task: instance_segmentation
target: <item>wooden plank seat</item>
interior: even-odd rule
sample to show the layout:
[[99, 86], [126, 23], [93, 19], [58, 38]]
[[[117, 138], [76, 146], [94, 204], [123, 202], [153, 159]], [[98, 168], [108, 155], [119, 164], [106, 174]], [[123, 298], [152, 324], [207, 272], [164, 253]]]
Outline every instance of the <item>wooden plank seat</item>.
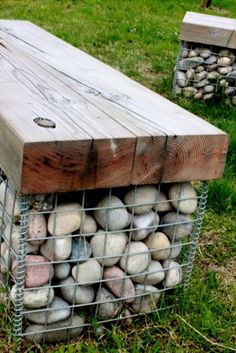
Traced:
[[1, 82], [0, 99], [0, 165], [11, 181], [15, 189], [23, 194], [40, 193], [121, 186], [133, 184], [150, 184], [160, 182], [172, 182], [192, 180], [206, 180], [219, 178], [223, 173], [228, 145], [228, 136], [222, 131], [203, 120], [125, 76], [116, 70], [52, 35], [32, 23], [23, 21], [0, 20], [0, 78]]

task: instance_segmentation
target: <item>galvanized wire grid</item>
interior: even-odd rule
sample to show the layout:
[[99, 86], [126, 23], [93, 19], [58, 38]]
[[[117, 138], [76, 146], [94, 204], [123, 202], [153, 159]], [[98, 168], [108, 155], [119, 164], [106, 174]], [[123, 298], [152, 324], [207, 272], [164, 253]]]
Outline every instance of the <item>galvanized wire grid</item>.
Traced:
[[[1, 248], [1, 270], [5, 278], [5, 284], [14, 306], [14, 332], [19, 339], [25, 337], [30, 340], [43, 341], [65, 341], [78, 335], [83, 328], [95, 324], [104, 324], [122, 319], [126, 322], [140, 315], [158, 311], [171, 306], [173, 302], [173, 288], [181, 288], [186, 289], [189, 283], [206, 204], [207, 194], [207, 182], [198, 183], [197, 190], [198, 207], [192, 216], [192, 230], [190, 235], [182, 241], [182, 250], [177, 260], [179, 264], [174, 266], [175, 273], [182, 273], [182, 279], [172, 286], [166, 286], [166, 276], [171, 267], [171, 251], [165, 261], [165, 269], [161, 268], [152, 270], [148, 267], [141, 271], [142, 279], [142, 286], [134, 292], [127, 292], [131, 280], [133, 285], [139, 286], [135, 279], [141, 273], [130, 273], [129, 265], [134, 259], [146, 254], [151, 257], [156, 250], [151, 247], [135, 254], [130, 250], [134, 241], [132, 237], [135, 231], [143, 230], [150, 234], [156, 231], [165, 233], [165, 227], [173, 226], [171, 249], [178, 248], [179, 244], [175, 241], [178, 227], [188, 222], [183, 220], [166, 224], [152, 224], [142, 228], [134, 226], [135, 208], [139, 205], [135, 201], [139, 186], [135, 186], [131, 203], [125, 206], [129, 209], [131, 219], [128, 226], [121, 229], [112, 230], [109, 221], [110, 212], [121, 207], [111, 205], [113, 196], [118, 195], [121, 200], [129, 188], [116, 188], [107, 190], [85, 191], [69, 194], [38, 195], [25, 197], [16, 194], [10, 186], [8, 180], [2, 172], [0, 176], [1, 226], [0, 230]], [[29, 239], [29, 217], [40, 215], [47, 219], [54, 214], [53, 232], [36, 239], [45, 243], [50, 240], [52, 244], [50, 260], [38, 262], [28, 262], [28, 254], [40, 254], [39, 249], [32, 249], [32, 239]], [[94, 232], [86, 233], [81, 231], [86, 219], [85, 214], [94, 215], [94, 211], [104, 209], [106, 213], [106, 223], [103, 230], [104, 240], [102, 252], [99, 256], [91, 255], [86, 247], [90, 247]], [[79, 202], [81, 206], [79, 211], [81, 218], [80, 229], [70, 234], [56, 235], [57, 225], [57, 220], [60, 214], [56, 207], [62, 203]], [[77, 241], [83, 239], [85, 258], [57, 260], [55, 251], [59, 240], [65, 238]], [[79, 282], [77, 278], [81, 267], [89, 258], [95, 260], [100, 264], [101, 276], [91, 281], [85, 287], [83, 282]], [[29, 271], [40, 266], [55, 268], [46, 284], [27, 288], [26, 282]], [[112, 255], [109, 246], [109, 236], [118, 236], [121, 232], [126, 234], [126, 246], [121, 253], [116, 253]], [[58, 264], [70, 265], [69, 273], [66, 278], [71, 277], [71, 267], [75, 267], [72, 280], [64, 284], [55, 275], [55, 269]], [[46, 293], [46, 302], [31, 307], [26, 301], [27, 296], [35, 293], [43, 288]], [[122, 272], [118, 282], [117, 277], [109, 278], [104, 278], [104, 271], [118, 265], [121, 257], [125, 258]], [[109, 289], [112, 281], [115, 285], [119, 284], [119, 294], [106, 295], [99, 298], [97, 294]], [[158, 184], [156, 200], [152, 204], [156, 213], [155, 206], [169, 202], [172, 200], [160, 201], [160, 192], [170, 186]], [[165, 274], [164, 280], [150, 286], [149, 281], [151, 275], [157, 275], [159, 271]], [[93, 293], [91, 301], [89, 295], [82, 300], [78, 292], [82, 287]], [[108, 204], [104, 207], [97, 207], [97, 203], [105, 194], [108, 198]], [[54, 306], [53, 302], [55, 297], [62, 297], [62, 291], [64, 303]], [[55, 314], [64, 318], [57, 323], [51, 323]], [[16, 245], [14, 235], [16, 226], [18, 230], [18, 244]], [[178, 201], [178, 207], [174, 210], [177, 218], [181, 215]], [[44, 315], [43, 323], [35, 324], [40, 316]], [[114, 258], [114, 265], [106, 266], [107, 258], [110, 262]], [[181, 190], [180, 186], [178, 197], [174, 200], [185, 200], [180, 197]], [[72, 210], [64, 211], [63, 214], [72, 214]], [[159, 213], [161, 220], [166, 213]], [[142, 207], [151, 203], [141, 203]], [[62, 315], [63, 309], [68, 314]], [[136, 241], [144, 243], [145, 239]], [[100, 314], [105, 311], [107, 316]], [[164, 261], [159, 261], [164, 267]]]
[[[208, 46], [198, 43], [194, 43], [182, 41], [180, 46], [175, 66], [172, 90], [174, 96], [178, 95], [205, 101], [214, 99], [224, 99], [236, 106], [236, 50], [213, 46]], [[209, 57], [203, 59], [204, 61], [195, 66], [190, 63], [186, 63], [186, 67], [183, 66], [183, 60], [196, 59], [194, 56], [194, 51], [199, 59], [199, 51], [206, 49], [211, 51], [210, 56], [214, 62], [209, 63]], [[222, 62], [218, 62], [220, 58]], [[230, 63], [226, 60], [229, 59]]]

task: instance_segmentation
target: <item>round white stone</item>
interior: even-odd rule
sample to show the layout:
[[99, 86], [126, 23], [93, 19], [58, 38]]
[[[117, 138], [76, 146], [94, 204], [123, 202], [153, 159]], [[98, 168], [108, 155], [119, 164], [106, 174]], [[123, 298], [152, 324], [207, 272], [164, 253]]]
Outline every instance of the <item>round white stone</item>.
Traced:
[[180, 265], [180, 264], [175, 261], [171, 260], [165, 260], [162, 265], [165, 270], [165, 278], [163, 282], [164, 287], [168, 288], [177, 286], [177, 285], [181, 283], [183, 275], [182, 274], [182, 269]]
[[[25, 307], [30, 308], [41, 308], [51, 303], [54, 297], [54, 290], [47, 285], [37, 289], [24, 290], [23, 299], [23, 303]], [[13, 303], [15, 303], [17, 291], [17, 285], [15, 284], [12, 288], [10, 293], [10, 297]]]
[[72, 238], [70, 237], [65, 237], [63, 238], [59, 238], [49, 239], [41, 245], [40, 250], [41, 254], [48, 259], [52, 261], [62, 261], [68, 259], [70, 256], [72, 248]]
[[102, 268], [98, 261], [92, 258], [87, 261], [82, 263], [79, 263], [72, 268], [72, 275], [76, 282], [81, 285], [88, 286], [93, 284], [99, 282], [102, 278], [103, 273]]
[[123, 233], [113, 233], [115, 234], [109, 233], [107, 234], [103, 231], [99, 231], [91, 238], [92, 253], [94, 258], [97, 258], [97, 261], [105, 266], [111, 266], [117, 263], [120, 259], [123, 253], [128, 240], [127, 234]]
[[94, 288], [91, 286], [85, 286], [77, 285], [73, 278], [69, 277], [59, 282], [61, 294], [62, 298], [66, 300], [68, 302], [72, 304], [74, 303], [77, 304], [84, 304], [93, 302], [95, 294]]
[[150, 285], [146, 285], [138, 284], [139, 285], [135, 285], [135, 293], [136, 297], [133, 303], [132, 304], [132, 308], [135, 312], [140, 313], [138, 312], [145, 313], [149, 313], [154, 310], [156, 309], [158, 300], [160, 298], [160, 294], [159, 290], [155, 287]]
[[171, 244], [171, 248], [170, 251], [171, 249], [170, 259], [174, 259], [178, 257], [180, 255], [182, 248], [182, 243], [180, 240], [179, 242], [175, 242]]
[[150, 234], [145, 241], [146, 246], [150, 249], [151, 255], [151, 257], [155, 260], [163, 260], [169, 257], [170, 253], [170, 243], [168, 238], [164, 233], [160, 232], [155, 232], [157, 233]]
[[[18, 199], [15, 198], [14, 195], [9, 186], [5, 181], [2, 181], [1, 185], [0, 183], [0, 202], [5, 208], [5, 213], [6, 211], [8, 215], [12, 215], [14, 216], [14, 220], [18, 219], [20, 215], [20, 205]], [[14, 210], [13, 208], [14, 206]]]
[[120, 301], [116, 300], [115, 296], [111, 293], [105, 288], [100, 288], [97, 293], [96, 298], [96, 302], [98, 302], [97, 306], [98, 308], [97, 316], [101, 319], [106, 320], [113, 318], [116, 316], [119, 310], [120, 306]]
[[191, 218], [187, 215], [182, 214], [178, 214], [174, 212], [169, 212], [162, 217], [161, 222], [161, 229], [168, 237], [171, 241], [178, 241], [184, 238], [189, 234], [191, 233], [192, 227], [193, 222]]
[[157, 199], [158, 203], [154, 205], [153, 209], [157, 212], [167, 212], [172, 210], [172, 206], [170, 202], [169, 202], [167, 197], [163, 191], [160, 191]]
[[107, 196], [100, 201], [97, 205], [96, 207], [102, 209], [98, 209], [94, 211], [94, 216], [99, 225], [105, 230], [120, 230], [128, 226], [130, 219], [126, 208], [122, 201], [117, 197], [112, 195], [113, 196]]
[[193, 213], [196, 210], [197, 206], [197, 194], [195, 188], [189, 183], [176, 183], [171, 186], [169, 190], [169, 199], [172, 200], [171, 202], [173, 206], [177, 211], [178, 209], [180, 213], [189, 214]]
[[65, 203], [67, 204], [62, 204], [56, 207], [52, 212], [49, 217], [48, 222], [48, 230], [51, 235], [60, 236], [70, 234], [76, 231], [80, 228], [81, 220], [82, 215], [84, 211], [81, 211], [81, 207], [80, 204], [76, 203]]
[[85, 236], [92, 236], [95, 232], [96, 234], [97, 228], [97, 224], [95, 220], [91, 215], [87, 214], [86, 213], [85, 220], [83, 217], [83, 220], [81, 224], [80, 230], [82, 235]]
[[162, 281], [164, 279], [165, 275], [163, 268], [159, 261], [156, 261], [152, 260], [149, 265], [144, 274], [136, 275], [132, 277], [133, 282], [141, 284], [151, 285], [155, 285]]
[[156, 202], [158, 195], [157, 189], [155, 186], [149, 185], [145, 185], [143, 186], [137, 186], [137, 187], [130, 190], [124, 197], [124, 201], [126, 205], [130, 205], [128, 208], [131, 213], [134, 212], [134, 214], [143, 214], [149, 212], [153, 207], [155, 202]]
[[51, 303], [48, 307], [53, 310], [48, 310], [46, 309], [39, 312], [27, 313], [24, 314], [25, 318], [34, 323], [39, 324], [43, 324], [47, 323], [49, 324], [63, 320], [64, 320], [70, 316], [70, 312], [71, 310], [68, 303], [66, 302], [62, 299], [58, 297], [54, 297], [53, 301]]
[[130, 274], [137, 274], [142, 272], [147, 269], [151, 259], [150, 260], [150, 255], [148, 247], [143, 243], [138, 241], [138, 242], [133, 241], [135, 242], [130, 242], [126, 247], [124, 251], [124, 255], [121, 258], [120, 263], [120, 267], [125, 271]]
[[[25, 331], [25, 338], [29, 341], [34, 342], [39, 342], [43, 341], [49, 343], [61, 342], [68, 340], [68, 331], [70, 338], [78, 338], [79, 334], [83, 331], [85, 319], [80, 317], [74, 313], [73, 316], [61, 321], [47, 325], [47, 331], [44, 325], [40, 325], [32, 324], [27, 327]], [[71, 330], [70, 327], [74, 327]]]
[[132, 239], [136, 241], [141, 240], [142, 240], [147, 237], [148, 234], [155, 231], [157, 229], [159, 222], [160, 219], [158, 214], [152, 211], [148, 211], [150, 212], [144, 214], [138, 215], [134, 215], [133, 218], [133, 224], [132, 228], [139, 228], [135, 231], [132, 231], [131, 234]]

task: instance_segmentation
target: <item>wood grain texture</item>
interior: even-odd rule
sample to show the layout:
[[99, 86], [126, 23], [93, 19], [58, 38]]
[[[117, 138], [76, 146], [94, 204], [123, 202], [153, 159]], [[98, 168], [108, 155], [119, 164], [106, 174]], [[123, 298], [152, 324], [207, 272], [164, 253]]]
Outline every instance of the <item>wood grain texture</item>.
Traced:
[[213, 45], [231, 48], [236, 48], [235, 41], [231, 38], [235, 36], [236, 26], [236, 20], [228, 18], [190, 12], [187, 12], [183, 19], [182, 28], [180, 34], [180, 39], [184, 41]]
[[[2, 88], [0, 92], [0, 123], [1, 127], [0, 138], [0, 164], [14, 184], [16, 190], [25, 194], [88, 189], [173, 181], [203, 180], [221, 177], [223, 173], [228, 137], [224, 132], [146, 88], [114, 69], [57, 38], [29, 22], [2, 20], [0, 24], [0, 79]], [[55, 124], [55, 128], [44, 128], [37, 125], [34, 120], [38, 118], [50, 119]], [[14, 166], [9, 160], [10, 153], [14, 154]]]

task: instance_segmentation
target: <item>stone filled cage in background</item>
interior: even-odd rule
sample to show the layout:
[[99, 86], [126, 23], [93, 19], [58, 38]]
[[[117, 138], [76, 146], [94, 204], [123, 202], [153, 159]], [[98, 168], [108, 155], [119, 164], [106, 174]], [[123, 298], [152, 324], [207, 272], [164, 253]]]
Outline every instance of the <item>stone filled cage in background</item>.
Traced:
[[0, 183], [0, 213], [1, 264], [2, 280], [6, 289], [10, 305], [8, 309], [13, 318], [14, 332], [18, 339], [25, 338], [29, 340], [51, 342], [68, 340], [76, 336], [92, 323], [104, 324], [122, 319], [127, 323], [134, 317], [164, 309], [173, 304], [173, 298], [177, 295], [176, 288], [183, 290], [188, 286], [205, 209], [207, 194], [207, 182], [184, 183], [163, 184], [125, 187], [64, 193], [29, 195], [20, 195], [12, 188], [8, 179], [1, 170]]

